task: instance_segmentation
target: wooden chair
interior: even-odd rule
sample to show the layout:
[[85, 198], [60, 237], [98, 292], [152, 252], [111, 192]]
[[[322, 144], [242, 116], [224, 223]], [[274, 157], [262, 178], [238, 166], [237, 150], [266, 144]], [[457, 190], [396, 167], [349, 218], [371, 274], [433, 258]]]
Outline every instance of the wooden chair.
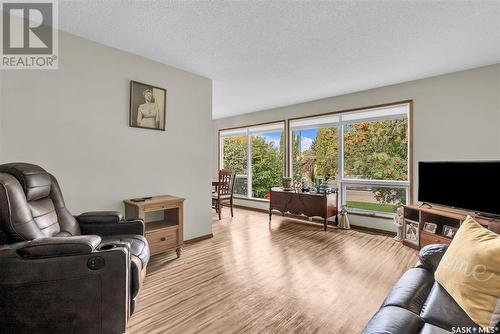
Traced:
[[212, 196], [212, 208], [214, 208], [218, 214], [220, 221], [221, 219], [221, 210], [223, 206], [230, 207], [231, 211], [231, 217], [233, 217], [233, 193], [235, 177], [235, 173], [231, 171], [227, 170], [219, 170], [219, 176], [217, 190]]

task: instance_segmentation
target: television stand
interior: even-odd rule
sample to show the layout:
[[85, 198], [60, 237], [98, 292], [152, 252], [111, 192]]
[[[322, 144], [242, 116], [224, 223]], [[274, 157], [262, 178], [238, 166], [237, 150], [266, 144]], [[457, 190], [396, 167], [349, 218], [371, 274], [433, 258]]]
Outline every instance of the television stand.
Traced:
[[494, 221], [500, 219], [500, 217], [497, 215], [490, 214], [478, 212], [475, 212], [471, 213], [471, 216], [476, 219], [486, 219], [489, 221]]
[[429, 244], [434, 244], [438, 243], [445, 244], [450, 244], [457, 230], [463, 222], [468, 216], [472, 216], [479, 224], [500, 235], [500, 217], [488, 217], [479, 215], [475, 215], [470, 212], [463, 210], [445, 208], [431, 207], [426, 202], [427, 206], [406, 205], [404, 209], [403, 243], [408, 246], [419, 249]]

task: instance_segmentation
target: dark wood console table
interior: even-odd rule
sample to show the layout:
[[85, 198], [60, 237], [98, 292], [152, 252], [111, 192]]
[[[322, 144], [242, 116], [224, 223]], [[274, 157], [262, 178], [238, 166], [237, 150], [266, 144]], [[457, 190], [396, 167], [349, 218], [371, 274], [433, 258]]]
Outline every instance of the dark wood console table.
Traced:
[[335, 222], [338, 223], [338, 198], [337, 193], [326, 194], [306, 193], [291, 191], [286, 191], [281, 188], [272, 188], [270, 192], [270, 198], [269, 219], [271, 222], [272, 210], [279, 210], [283, 215], [287, 212], [294, 214], [304, 215], [308, 217], [319, 217], [324, 219], [324, 230], [326, 231], [328, 218], [335, 216]]

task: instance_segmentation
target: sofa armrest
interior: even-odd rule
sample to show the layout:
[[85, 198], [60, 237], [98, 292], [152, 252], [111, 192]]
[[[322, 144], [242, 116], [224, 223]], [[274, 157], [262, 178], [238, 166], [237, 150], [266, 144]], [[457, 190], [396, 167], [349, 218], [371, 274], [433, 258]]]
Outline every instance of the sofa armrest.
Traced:
[[132, 219], [124, 220], [121, 213], [114, 211], [97, 211], [93, 212], [87, 212], [75, 217], [79, 224], [83, 235], [97, 235], [101, 236], [124, 235], [144, 235], [145, 229], [144, 221], [141, 219]]
[[77, 221], [80, 223], [117, 223], [123, 220], [123, 216], [120, 212], [114, 211], [92, 211], [83, 213], [76, 217]]
[[433, 272], [436, 270], [440, 262], [448, 247], [448, 244], [432, 244], [424, 247], [420, 250], [419, 254], [419, 258], [421, 263], [423, 267]]
[[101, 242], [101, 237], [94, 235], [89, 235], [88, 236], [54, 237], [38, 238], [25, 244], [16, 250], [17, 253], [24, 258], [31, 259], [57, 257], [64, 256], [89, 254], [95, 251]]

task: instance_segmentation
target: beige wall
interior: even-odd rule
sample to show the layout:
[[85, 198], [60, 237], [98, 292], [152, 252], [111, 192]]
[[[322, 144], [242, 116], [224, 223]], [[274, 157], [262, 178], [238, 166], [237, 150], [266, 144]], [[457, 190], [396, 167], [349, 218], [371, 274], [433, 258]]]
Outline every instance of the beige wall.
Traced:
[[[1, 72], [1, 107], [0, 162], [24, 161], [39, 164], [57, 176], [69, 208], [75, 214], [90, 210], [123, 210], [122, 200], [131, 197], [161, 194], [172, 194], [185, 197], [185, 238], [188, 239], [211, 233], [211, 170], [203, 167], [211, 165], [211, 133], [212, 80], [61, 32], [60, 37], [59, 70], [13, 70]], [[129, 80], [137, 80], [167, 89], [166, 132], [128, 127], [129, 95]]]
[[[413, 167], [415, 172], [418, 161], [435, 160], [500, 159], [500, 64], [488, 66], [394, 85], [330, 98], [227, 118], [214, 120], [213, 125], [213, 147], [217, 147], [217, 129], [285, 119], [404, 100], [413, 99], [414, 103], [413, 118], [413, 148], [414, 156]], [[351, 221], [356, 224], [390, 230], [394, 228], [391, 221], [381, 221], [370, 218], [352, 216]], [[414, 199], [417, 198], [417, 174], [416, 171], [413, 186]], [[212, 172], [216, 176], [217, 159], [213, 159]]]

